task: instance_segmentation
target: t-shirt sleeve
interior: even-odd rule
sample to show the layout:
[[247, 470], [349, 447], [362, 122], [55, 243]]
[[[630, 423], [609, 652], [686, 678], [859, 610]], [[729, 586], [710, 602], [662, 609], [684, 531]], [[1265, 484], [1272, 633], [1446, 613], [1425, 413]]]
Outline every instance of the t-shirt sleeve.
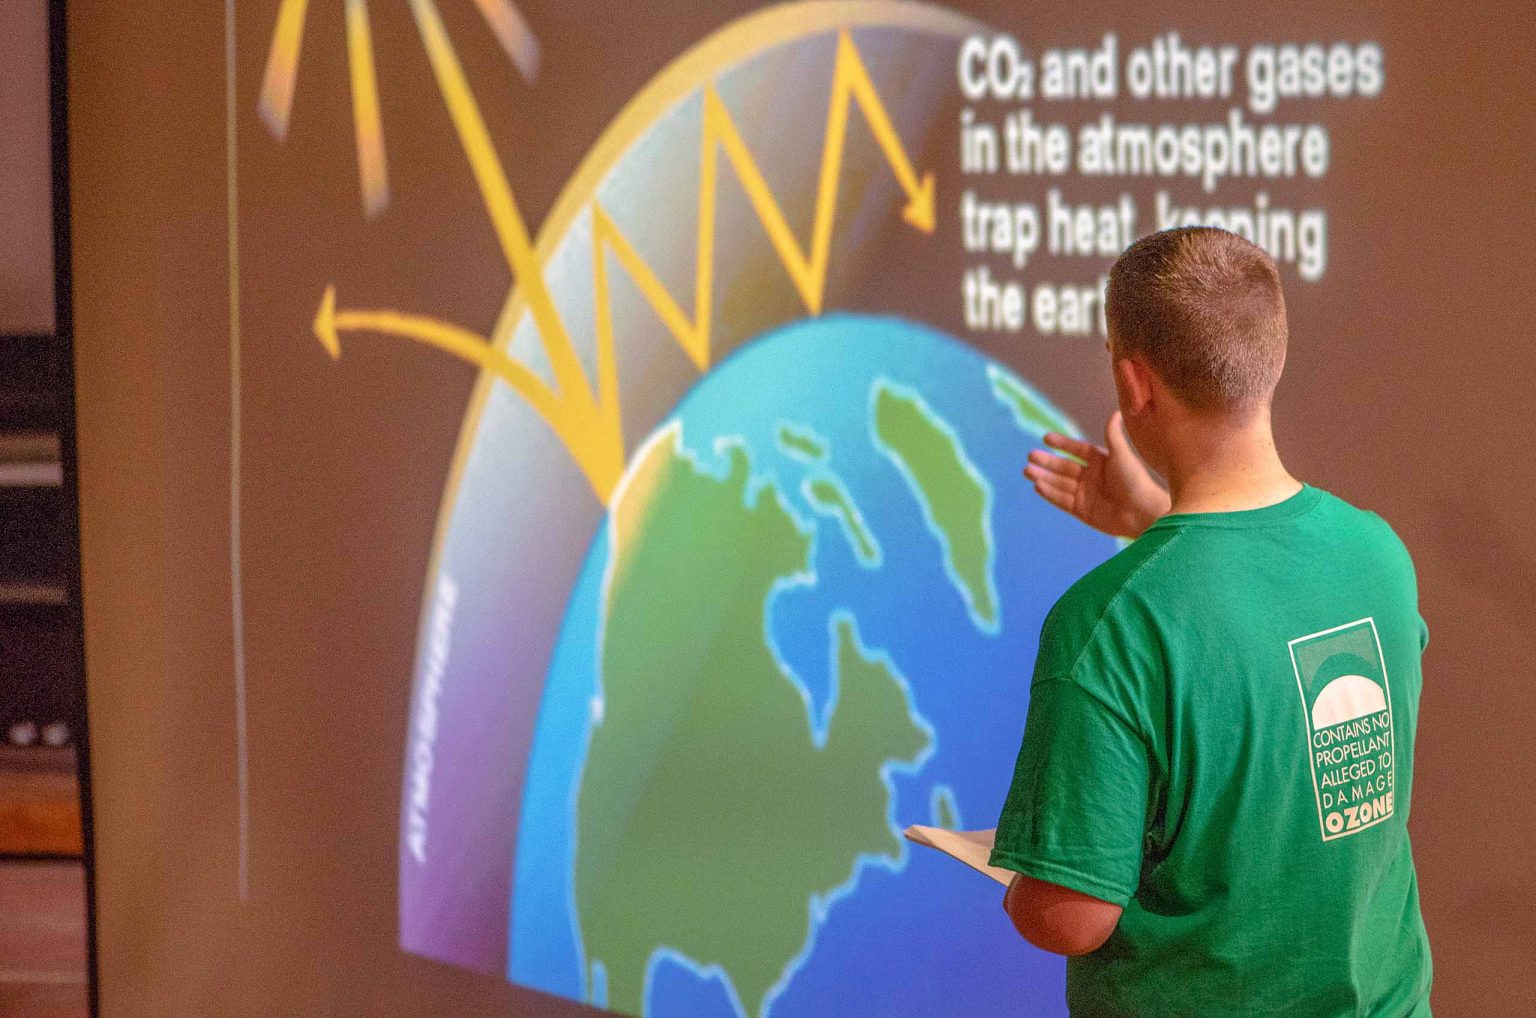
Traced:
[[1421, 653], [1426, 649], [1429, 641], [1429, 632], [1426, 620], [1421, 615], [1419, 618], [1419, 640], [1421, 648]]
[[1147, 810], [1149, 767], [1146, 744], [1128, 724], [1073, 680], [1052, 678], [1033, 683], [1023, 739], [1012, 782], [998, 822], [991, 864], [1124, 906], [1138, 886]]

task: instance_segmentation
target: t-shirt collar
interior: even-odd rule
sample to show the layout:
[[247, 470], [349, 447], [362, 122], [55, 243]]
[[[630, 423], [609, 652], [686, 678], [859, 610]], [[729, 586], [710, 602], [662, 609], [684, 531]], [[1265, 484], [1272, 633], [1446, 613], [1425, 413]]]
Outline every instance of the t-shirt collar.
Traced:
[[1311, 509], [1321, 499], [1322, 491], [1304, 482], [1299, 491], [1279, 502], [1253, 509], [1214, 512], [1170, 513], [1158, 519], [1149, 529], [1185, 526], [1213, 526], [1231, 528], [1241, 528], [1267, 526], [1292, 519]]

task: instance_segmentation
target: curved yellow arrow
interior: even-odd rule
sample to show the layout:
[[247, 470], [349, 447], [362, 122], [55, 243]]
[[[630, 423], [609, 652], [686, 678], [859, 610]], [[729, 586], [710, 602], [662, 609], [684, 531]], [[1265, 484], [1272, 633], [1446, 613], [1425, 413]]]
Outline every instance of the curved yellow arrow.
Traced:
[[600, 441], [591, 431], [594, 423], [601, 422], [601, 414], [593, 414], [590, 407], [562, 400], [529, 368], [500, 351], [486, 339], [461, 327], [425, 316], [405, 314], [391, 310], [336, 310], [334, 285], [326, 290], [312, 326], [317, 339], [333, 359], [340, 359], [340, 332], [366, 332], [408, 339], [429, 345], [489, 372], [506, 382], [558, 434], [588, 477], [617, 476], [624, 466], [600, 458], [613, 444]]

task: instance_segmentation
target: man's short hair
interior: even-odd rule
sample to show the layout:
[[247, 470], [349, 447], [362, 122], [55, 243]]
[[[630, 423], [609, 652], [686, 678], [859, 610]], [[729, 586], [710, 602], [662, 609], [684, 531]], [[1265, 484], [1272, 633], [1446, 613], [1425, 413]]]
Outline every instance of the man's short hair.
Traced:
[[1111, 269], [1104, 307], [1116, 358], [1139, 353], [1182, 402], [1201, 411], [1242, 412], [1268, 403], [1282, 371], [1288, 332], [1284, 299], [1278, 270], [1269, 255], [1255, 244], [1223, 229], [1195, 226], [1166, 230], [1141, 238], [1124, 251]]

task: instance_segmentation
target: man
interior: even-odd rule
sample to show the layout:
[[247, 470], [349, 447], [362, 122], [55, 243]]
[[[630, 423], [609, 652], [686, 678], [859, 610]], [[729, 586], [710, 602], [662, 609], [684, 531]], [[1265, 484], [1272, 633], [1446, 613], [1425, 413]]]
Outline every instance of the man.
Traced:
[[1053, 434], [1046, 443], [1068, 456], [1035, 451], [1025, 472], [1043, 497], [1098, 529], [1136, 540], [1067, 590], [1043, 624], [1023, 740], [990, 862], [1016, 872], [1003, 903], [1020, 934], [1044, 949], [1067, 955], [1067, 1000], [1075, 1016], [1176, 1015], [1428, 1016], [1431, 967], [1407, 831], [1424, 628], [1410, 556], [1384, 520], [1292, 477], [1281, 463], [1271, 436], [1270, 405], [1285, 357], [1287, 326], [1279, 272], [1261, 248], [1223, 230], [1195, 227], [1158, 232], [1133, 244], [1113, 266], [1105, 300], [1118, 411], [1107, 424], [1105, 448]]

